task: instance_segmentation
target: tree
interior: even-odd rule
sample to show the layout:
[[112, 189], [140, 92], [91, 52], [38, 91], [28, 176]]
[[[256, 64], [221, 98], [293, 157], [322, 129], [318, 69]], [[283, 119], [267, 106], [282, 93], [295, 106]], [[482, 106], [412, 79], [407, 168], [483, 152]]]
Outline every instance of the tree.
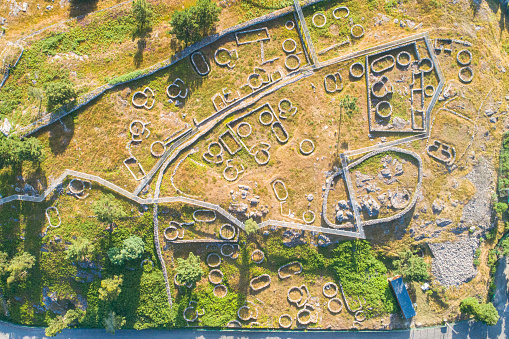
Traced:
[[191, 285], [200, 280], [203, 274], [203, 271], [200, 265], [200, 257], [196, 256], [190, 251], [188, 259], [177, 258], [177, 269], [176, 269], [180, 282], [186, 285]]
[[67, 323], [64, 317], [63, 317], [59, 315], [53, 319], [49, 322], [48, 326], [45, 330], [45, 335], [49, 337], [55, 336], [60, 333], [65, 329], [68, 327]]
[[117, 298], [121, 291], [120, 287], [123, 282], [122, 276], [115, 275], [113, 278], [105, 279], [101, 280], [101, 287], [98, 291], [99, 293], [99, 299], [110, 302]]
[[206, 36], [209, 31], [215, 26], [215, 23], [219, 21], [219, 15], [221, 11], [220, 7], [210, 0], [199, 0], [194, 8], [194, 14], [197, 26], [202, 28], [203, 36]]
[[219, 20], [219, 14], [222, 9], [210, 0], [198, 0], [197, 4], [181, 11], [174, 12], [170, 21], [172, 28], [170, 33], [175, 35], [177, 39], [183, 42], [187, 45], [198, 41], [208, 34]]
[[115, 312], [111, 311], [110, 311], [107, 317], [103, 319], [103, 323], [107, 332], [113, 334], [115, 334], [115, 330], [117, 330], [121, 328], [125, 323], [126, 322], [124, 317], [115, 314]]
[[340, 107], [344, 108], [347, 115], [347, 116], [351, 117], [352, 115], [360, 111], [358, 104], [357, 106], [357, 97], [354, 97], [347, 94], [341, 101], [340, 103]]
[[48, 109], [51, 110], [56, 106], [66, 104], [77, 98], [77, 94], [71, 82], [67, 81], [56, 81], [49, 83], [46, 87], [46, 95], [48, 99]]
[[247, 234], [248, 235], [255, 234], [258, 229], [259, 228], [257, 223], [251, 218], [245, 221], [245, 230]]
[[33, 266], [35, 262], [35, 257], [27, 252], [23, 252], [18, 254], [13, 258], [12, 258], [8, 265], [6, 269], [7, 272], [10, 272], [10, 275], [7, 279], [7, 283], [10, 284], [13, 282], [23, 280], [27, 274], [27, 270]]
[[483, 322], [486, 324], [491, 326], [496, 324], [498, 322], [499, 318], [498, 312], [495, 307], [492, 303], [483, 304], [479, 304], [478, 300], [472, 297], [468, 297], [463, 299], [460, 305], [460, 312], [466, 314], [473, 315], [475, 320]]
[[410, 251], [406, 251], [399, 254], [400, 259], [395, 261], [394, 264], [398, 271], [403, 277], [404, 281], [415, 281], [420, 282], [425, 281], [429, 279], [429, 272], [428, 274], [429, 265], [421, 258]]
[[153, 12], [150, 7], [146, 0], [134, 0], [132, 4], [132, 13], [134, 17], [138, 24], [138, 29], [140, 32], [150, 25], [152, 16], [153, 16]]
[[140, 237], [136, 236], [130, 236], [130, 237], [123, 241], [123, 247], [121, 251], [122, 256], [123, 254], [124, 260], [135, 260], [141, 257], [144, 251], [144, 247], [145, 245], [143, 241]]
[[500, 214], [504, 213], [508, 208], [508, 206], [507, 204], [502, 202], [499, 202], [495, 204], [495, 208], [494, 208], [497, 213]]
[[477, 313], [477, 317], [475, 317], [476, 320], [481, 321], [490, 326], [496, 325], [499, 319], [500, 318], [497, 310], [491, 301], [490, 303], [484, 304], [480, 304], [479, 309]]
[[115, 247], [111, 247], [107, 252], [107, 254], [112, 264], [117, 265], [122, 265], [124, 261], [124, 259], [119, 248]]
[[77, 261], [84, 261], [90, 255], [95, 251], [95, 247], [90, 240], [86, 239], [87, 238], [78, 237], [68, 249], [66, 256], [66, 260]]
[[94, 213], [97, 215], [99, 220], [104, 222], [111, 223], [115, 220], [126, 216], [126, 213], [122, 207], [115, 199], [114, 195], [110, 193], [104, 196], [94, 203], [93, 208]]
[[22, 141], [16, 137], [11, 137], [7, 138], [0, 134], [0, 168], [8, 166], [14, 166], [22, 164], [23, 161], [38, 162], [42, 161], [44, 157], [43, 147], [37, 138], [27, 138]]
[[171, 28], [170, 33], [175, 35], [177, 39], [185, 43], [186, 47], [189, 43], [193, 43], [199, 40], [201, 37], [196, 19], [193, 12], [189, 9], [185, 9], [183, 10], [174, 12], [170, 21]]
[[107, 253], [110, 260], [114, 265], [122, 265], [125, 260], [134, 260], [140, 258], [144, 252], [144, 248], [145, 244], [141, 238], [137, 236], [131, 236], [124, 240], [122, 248], [120, 249], [116, 247], [110, 248]]
[[46, 336], [54, 336], [60, 333], [65, 329], [69, 327], [72, 323], [76, 322], [82, 322], [85, 315], [84, 311], [77, 309], [71, 309], [66, 312], [65, 316], [58, 316], [50, 321], [49, 325], [45, 331]]

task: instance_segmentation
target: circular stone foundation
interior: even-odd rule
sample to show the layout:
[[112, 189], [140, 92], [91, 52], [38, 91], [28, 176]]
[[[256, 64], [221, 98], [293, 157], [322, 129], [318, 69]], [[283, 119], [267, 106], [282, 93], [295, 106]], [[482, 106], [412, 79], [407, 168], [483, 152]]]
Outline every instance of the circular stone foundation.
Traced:
[[221, 257], [216, 253], [211, 253], [207, 255], [206, 261], [208, 266], [213, 268], [215, 267], [219, 267], [221, 263]]
[[215, 285], [216, 285], [220, 284], [223, 280], [223, 273], [218, 269], [214, 269], [209, 272], [208, 276], [209, 282]]
[[251, 255], [251, 259], [254, 263], [259, 264], [263, 262], [265, 258], [264, 252], [258, 249], [257, 249], [253, 251]]
[[[279, 322], [279, 326], [283, 328], [289, 328], [292, 326], [293, 322], [293, 318], [288, 314], [284, 314], [280, 316], [278, 322]], [[285, 320], [286, 318], [286, 322]]]
[[226, 296], [228, 292], [228, 290], [226, 286], [221, 284], [222, 285], [216, 285], [213, 290], [214, 297], [215, 296], [219, 298], [222, 298]]
[[[326, 16], [322, 13], [315, 13], [312, 18], [312, 22], [315, 27], [320, 28], [325, 26], [327, 22], [327, 20]], [[320, 25], [319, 26], [316, 22], [316, 18], [319, 17], [323, 18], [323, 23]]]
[[[299, 147], [300, 150], [303, 155], [308, 155], [312, 153], [315, 149], [315, 146], [313, 141], [309, 139], [305, 139], [301, 141]], [[306, 151], [304, 151], [303, 147], [304, 143], [310, 144], [311, 148], [310, 150]]]
[[343, 308], [343, 304], [341, 300], [340, 299], [335, 297], [329, 300], [327, 305], [328, 309], [331, 313], [337, 314], [341, 312]]
[[322, 289], [323, 295], [328, 298], [332, 298], [336, 296], [338, 292], [338, 287], [335, 283], [331, 282], [326, 282], [328, 283], [325, 283]]

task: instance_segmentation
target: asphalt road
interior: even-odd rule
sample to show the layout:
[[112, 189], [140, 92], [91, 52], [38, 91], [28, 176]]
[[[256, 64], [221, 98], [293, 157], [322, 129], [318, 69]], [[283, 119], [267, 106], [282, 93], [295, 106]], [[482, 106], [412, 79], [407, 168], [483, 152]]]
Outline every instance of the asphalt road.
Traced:
[[[501, 260], [495, 278], [497, 289], [494, 299], [494, 303], [500, 315], [500, 320], [496, 325], [490, 327], [474, 321], [457, 323], [451, 328], [446, 326], [429, 328], [395, 331], [358, 331], [354, 332], [330, 331], [310, 331], [306, 332], [288, 331], [257, 331], [253, 330], [239, 331], [209, 331], [195, 329], [179, 330], [145, 330], [141, 331], [131, 330], [120, 330], [114, 335], [110, 335], [102, 329], [66, 329], [55, 338], [83, 339], [98, 338], [141, 338], [145, 339], [158, 338], [201, 339], [307, 339], [311, 336], [318, 339], [348, 338], [355, 339], [377, 338], [388, 339], [404, 339], [411, 338], [415, 339], [468, 338], [476, 339], [493, 338], [506, 338], [506, 323], [509, 319], [509, 309], [507, 289], [507, 281], [503, 272], [506, 267], [505, 260]], [[44, 329], [20, 326], [0, 321], [0, 338], [19, 339], [31, 339], [44, 338]]]

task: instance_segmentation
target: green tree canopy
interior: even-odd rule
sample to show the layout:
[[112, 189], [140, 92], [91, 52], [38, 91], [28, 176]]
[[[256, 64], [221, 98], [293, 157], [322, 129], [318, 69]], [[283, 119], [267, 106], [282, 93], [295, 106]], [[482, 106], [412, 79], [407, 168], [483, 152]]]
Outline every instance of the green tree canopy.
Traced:
[[413, 281], [420, 282], [425, 281], [429, 279], [429, 264], [426, 263], [423, 258], [413, 254], [410, 250], [399, 254], [400, 259], [395, 261], [394, 264], [398, 272], [398, 273], [402, 275], [405, 281]]
[[123, 241], [123, 248], [121, 249], [121, 253], [123, 256], [125, 260], [135, 260], [141, 257], [144, 251], [144, 247], [145, 245], [143, 241], [140, 237], [136, 236], [130, 236], [130, 237]]
[[38, 162], [42, 161], [44, 157], [43, 147], [37, 138], [28, 138], [23, 140], [23, 141], [16, 137], [11, 137], [7, 138], [0, 134], [0, 168], [15, 165], [20, 165], [23, 161]]
[[123, 245], [120, 249], [116, 247], [110, 248], [107, 252], [111, 262], [115, 265], [122, 265], [125, 260], [133, 260], [141, 258], [144, 252], [144, 248], [145, 244], [141, 238], [137, 236], [131, 236], [123, 241]]
[[463, 299], [460, 305], [460, 310], [462, 313], [474, 316], [475, 320], [483, 322], [486, 324], [491, 326], [496, 324], [498, 322], [499, 318], [498, 312], [495, 307], [492, 303], [480, 304], [476, 298], [472, 297], [468, 297]]
[[219, 18], [219, 14], [222, 9], [210, 0], [198, 0], [197, 4], [181, 11], [174, 12], [170, 20], [171, 28], [170, 33], [175, 35], [177, 39], [187, 44], [199, 41], [209, 33], [214, 27]]
[[104, 222], [111, 223], [115, 220], [126, 216], [126, 213], [122, 207], [115, 198], [113, 194], [110, 193], [102, 197], [97, 201], [93, 205], [93, 212], [97, 215], [99, 220]]
[[101, 287], [98, 291], [99, 293], [99, 299], [110, 302], [117, 298], [121, 291], [120, 287], [123, 282], [122, 276], [115, 275], [113, 278], [105, 279], [101, 280]]
[[209, 0], [198, 0], [197, 4], [193, 9], [194, 15], [196, 19], [196, 23], [198, 27], [202, 28], [202, 32], [203, 36], [207, 35], [219, 20], [219, 15], [222, 9], [216, 5], [217, 4]]
[[7, 266], [6, 271], [11, 273], [7, 279], [7, 283], [10, 284], [16, 281], [20, 281], [25, 279], [29, 269], [35, 264], [35, 257], [31, 254], [27, 252], [21, 252], [11, 259], [11, 260]]
[[197, 255], [196, 257], [191, 251], [187, 259], [177, 258], [177, 269], [176, 269], [180, 282], [186, 285], [191, 285], [200, 280], [203, 274], [203, 271], [200, 264], [200, 259]]
[[115, 331], [121, 328], [125, 323], [126, 322], [124, 317], [115, 314], [115, 312], [111, 311], [110, 311], [107, 317], [103, 319], [103, 323], [107, 332], [115, 335]]
[[254, 232], [255, 234], [258, 229], [258, 223], [251, 218], [245, 221], [245, 232], [249, 235], [253, 234]]
[[71, 309], [66, 312], [65, 316], [61, 316], [59, 315], [50, 321], [48, 326], [45, 331], [45, 335], [49, 337], [55, 336], [60, 333], [65, 329], [75, 322], [82, 322], [86, 313], [81, 310], [77, 309]]
[[506, 211], [508, 207], [509, 206], [505, 203], [501, 202], [497, 202], [495, 205], [495, 211], [500, 214]]
[[46, 87], [46, 95], [48, 99], [48, 109], [51, 110], [57, 106], [66, 104], [77, 98], [77, 94], [71, 82], [67, 81], [55, 81], [50, 83]]
[[150, 26], [151, 22], [151, 18], [153, 17], [153, 12], [150, 6], [146, 0], [134, 0], [132, 4], [132, 13], [134, 17], [138, 24], [138, 30], [141, 31]]
[[68, 249], [66, 253], [66, 259], [73, 261], [83, 261], [95, 251], [95, 247], [91, 241], [85, 238], [78, 237], [72, 244]]
[[186, 47], [189, 43], [193, 43], [199, 40], [201, 37], [196, 19], [193, 12], [189, 9], [185, 9], [183, 10], [174, 12], [170, 21], [171, 28], [170, 33], [175, 35], [177, 39], [185, 43]]

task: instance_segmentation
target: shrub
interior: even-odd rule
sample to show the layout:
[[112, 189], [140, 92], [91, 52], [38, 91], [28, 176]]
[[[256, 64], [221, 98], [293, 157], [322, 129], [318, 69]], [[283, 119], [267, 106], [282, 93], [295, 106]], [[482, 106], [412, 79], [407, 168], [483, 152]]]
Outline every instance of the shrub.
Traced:
[[99, 220], [104, 222], [111, 223], [115, 220], [126, 216], [126, 214], [122, 207], [115, 199], [114, 194], [107, 194], [100, 199], [94, 203], [93, 208], [94, 213], [97, 215]]
[[468, 297], [463, 299], [460, 305], [460, 309], [461, 313], [463, 313], [474, 316], [474, 320], [480, 321], [490, 326], [495, 325], [498, 321], [499, 317], [498, 312], [492, 303], [483, 304], [479, 304], [478, 300], [472, 297]]
[[508, 206], [507, 204], [502, 202], [497, 202], [499, 203], [496, 203], [494, 208], [497, 213], [500, 214], [504, 213], [507, 210]]
[[190, 285], [200, 280], [203, 274], [203, 271], [200, 265], [200, 257], [196, 256], [190, 251], [188, 259], [177, 258], [177, 268], [176, 270], [179, 277], [180, 282], [186, 285]]
[[32, 268], [35, 263], [35, 257], [31, 254], [27, 252], [21, 252], [16, 255], [9, 263], [6, 268], [6, 272], [10, 272], [10, 276], [7, 279], [7, 283], [11, 284], [12, 282], [24, 280], [26, 278], [28, 269]]
[[359, 112], [359, 108], [357, 104], [357, 97], [354, 97], [347, 94], [341, 101], [340, 106], [344, 109], [348, 117], [350, 117], [354, 114], [358, 112]]
[[27, 138], [22, 141], [16, 137], [11, 137], [7, 138], [0, 134], [0, 168], [8, 166], [18, 165], [22, 164], [23, 161], [38, 162], [42, 161], [44, 157], [43, 147], [38, 139], [34, 138]]
[[429, 272], [428, 274], [429, 265], [421, 258], [410, 251], [407, 251], [399, 254], [400, 259], [395, 261], [394, 264], [398, 271], [403, 277], [404, 281], [413, 281], [420, 282], [425, 281], [429, 279]]
[[83, 261], [90, 255], [94, 252], [95, 248], [91, 241], [85, 238], [78, 237], [67, 250], [66, 257], [67, 260], [76, 261]]
[[75, 322], [79, 322], [83, 321], [84, 317], [84, 312], [78, 309], [73, 309], [66, 312], [65, 316], [58, 316], [50, 321], [48, 326], [45, 331], [46, 336], [54, 336], [58, 334]]
[[108, 333], [115, 334], [115, 330], [117, 330], [121, 328], [126, 322], [124, 317], [115, 314], [115, 312], [111, 311], [110, 311], [108, 315], [103, 321], [105, 328]]
[[245, 221], [245, 230], [248, 235], [250, 235], [257, 232], [258, 228], [259, 228], [257, 222], [251, 218]]
[[121, 290], [120, 286], [122, 285], [123, 281], [122, 275], [121, 277], [116, 275], [112, 278], [106, 279], [101, 280], [101, 288], [98, 289], [99, 295], [99, 299], [106, 301], [111, 301], [115, 300], [118, 296], [120, 294]]
[[72, 84], [68, 81], [55, 81], [50, 83], [46, 87], [46, 95], [48, 99], [48, 110], [52, 110], [55, 106], [63, 105], [69, 103], [77, 97], [77, 94]]

